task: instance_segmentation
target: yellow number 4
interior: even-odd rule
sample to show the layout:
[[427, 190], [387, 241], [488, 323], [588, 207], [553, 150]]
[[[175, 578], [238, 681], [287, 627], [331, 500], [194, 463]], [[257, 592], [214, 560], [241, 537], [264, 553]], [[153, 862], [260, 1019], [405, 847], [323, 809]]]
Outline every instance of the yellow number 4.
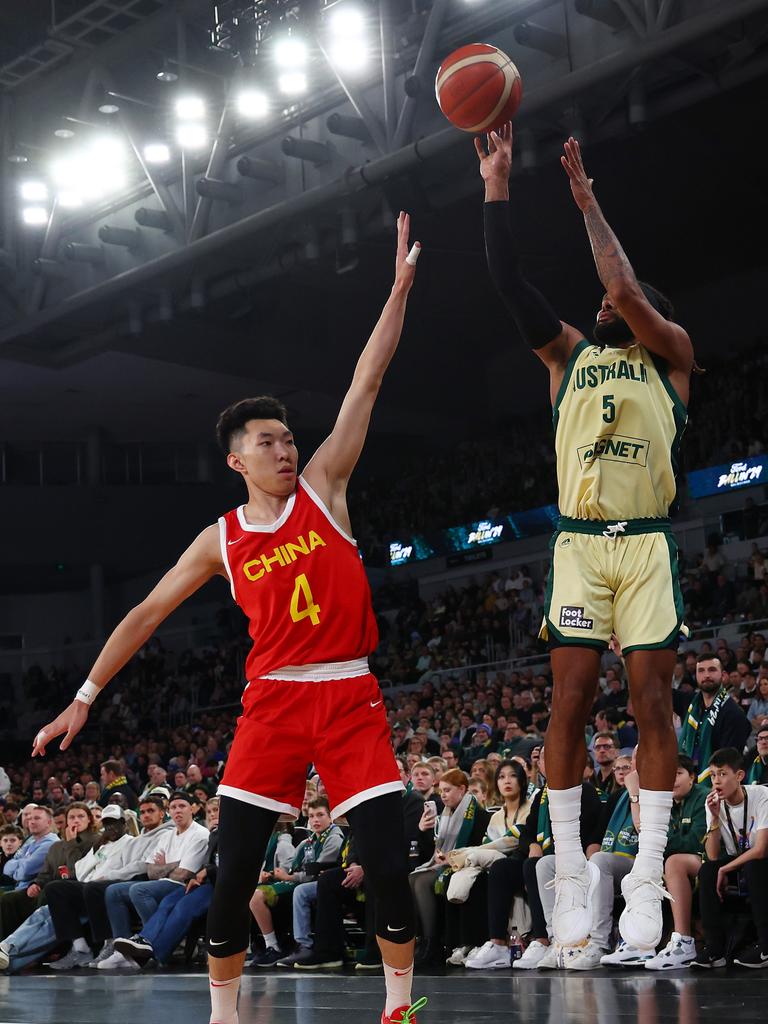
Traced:
[[[290, 604], [291, 619], [295, 622], [299, 622], [308, 617], [314, 626], [320, 625], [320, 606], [315, 603], [312, 593], [305, 574], [299, 574], [295, 580], [295, 585]], [[302, 595], [306, 603], [304, 608], [299, 609], [299, 600]]]

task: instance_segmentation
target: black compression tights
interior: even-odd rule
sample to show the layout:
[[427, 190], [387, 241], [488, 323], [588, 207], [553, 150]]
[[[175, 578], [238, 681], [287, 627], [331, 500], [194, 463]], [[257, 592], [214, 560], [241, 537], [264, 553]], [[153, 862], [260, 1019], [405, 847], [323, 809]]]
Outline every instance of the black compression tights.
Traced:
[[[208, 914], [208, 952], [221, 959], [247, 950], [250, 928], [249, 902], [256, 887], [267, 845], [277, 819], [276, 813], [223, 795], [220, 804], [219, 845], [219, 863], [213, 899]], [[400, 944], [410, 941], [415, 933], [412, 897], [408, 880], [407, 853], [405, 847], [401, 794], [390, 793], [369, 800], [348, 812], [347, 817], [354, 834], [362, 865], [375, 897], [376, 933], [385, 940]]]
[[220, 802], [218, 855], [219, 861], [214, 892], [207, 919], [208, 951], [211, 956], [222, 958], [241, 953], [248, 948], [250, 929], [250, 900], [256, 888], [268, 843], [278, 817], [276, 813], [227, 796], [222, 796]]

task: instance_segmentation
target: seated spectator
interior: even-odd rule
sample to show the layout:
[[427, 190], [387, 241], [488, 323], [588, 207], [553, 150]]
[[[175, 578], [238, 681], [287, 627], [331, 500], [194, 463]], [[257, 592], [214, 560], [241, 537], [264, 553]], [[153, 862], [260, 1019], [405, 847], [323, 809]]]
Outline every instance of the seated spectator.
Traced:
[[[11, 859], [23, 843], [25, 837], [21, 827], [14, 824], [8, 824], [0, 828], [0, 876], [2, 876], [5, 864]], [[8, 879], [9, 883], [13, 882], [13, 879]], [[8, 889], [14, 887], [9, 884]]]
[[432, 847], [432, 853], [428, 861], [418, 867], [409, 877], [416, 907], [418, 924], [417, 933], [423, 941], [417, 948], [415, 963], [420, 966], [443, 961], [444, 953], [438, 930], [438, 894], [444, 887], [446, 874], [450, 872], [448, 855], [452, 850], [481, 844], [491, 816], [479, 807], [475, 798], [468, 790], [469, 780], [464, 772], [454, 769], [442, 776], [439, 783], [439, 792], [444, 805], [443, 813], [438, 817], [433, 806], [426, 804], [419, 825], [419, 830]]
[[499, 796], [495, 789], [495, 768], [490, 764], [486, 758], [482, 758], [475, 761], [469, 774], [471, 779], [478, 779], [482, 781], [485, 789], [487, 805], [497, 809], [501, 806], [501, 801]]
[[464, 770], [470, 772], [475, 762], [481, 759], [485, 759], [486, 754], [492, 749], [492, 735], [493, 731], [490, 725], [481, 722], [475, 729], [472, 735], [471, 745], [465, 749], [463, 754], [460, 759], [461, 765]]
[[534, 747], [540, 745], [540, 739], [536, 736], [532, 736], [524, 731], [517, 717], [510, 717], [507, 721], [503, 736], [497, 747], [497, 752], [506, 760], [518, 755], [529, 757]]
[[437, 791], [435, 768], [428, 762], [419, 762], [411, 769], [410, 780], [412, 790], [421, 796], [423, 800], [433, 800], [438, 806], [438, 813], [442, 812], [442, 802]]
[[475, 880], [464, 903], [446, 903], [446, 932], [449, 946], [453, 951], [447, 962], [454, 965], [462, 964], [471, 969], [493, 969], [510, 966], [507, 927], [513, 901], [498, 900], [499, 877], [496, 882], [494, 899], [489, 899], [489, 873], [498, 865], [497, 874], [504, 877], [508, 892], [513, 894], [523, 892], [522, 863], [527, 850], [521, 843], [522, 828], [528, 817], [531, 805], [527, 798], [527, 774], [517, 761], [508, 760], [501, 763], [496, 772], [495, 785], [503, 801], [503, 806], [490, 818], [482, 845], [478, 848], [469, 847], [463, 851], [464, 859], [483, 870]]
[[455, 749], [449, 747], [444, 750], [442, 756], [446, 766], [445, 771], [448, 771], [459, 768], [459, 761], [457, 753]]
[[58, 805], [53, 807], [53, 825], [57, 838], [61, 839], [64, 837], [64, 833], [66, 821], [65, 805]]
[[[293, 937], [299, 948], [297, 957], [311, 950], [310, 925], [311, 905], [315, 902], [317, 890], [317, 877], [322, 871], [338, 865], [344, 837], [340, 828], [331, 822], [329, 799], [324, 796], [311, 801], [308, 808], [311, 836], [300, 843], [296, 850], [290, 870], [275, 866], [272, 882], [258, 886], [249, 906], [265, 940], [265, 953], [250, 960], [249, 966], [272, 967], [285, 956], [279, 945], [274, 927], [271, 909], [281, 897], [293, 897], [294, 919]], [[305, 886], [304, 890], [296, 901], [296, 891]]]
[[428, 760], [425, 762], [433, 767], [435, 774], [435, 787], [438, 778], [450, 768], [444, 756], [434, 755], [426, 759]]
[[[6, 863], [0, 881], [0, 886], [18, 891], [26, 890], [43, 866], [48, 851], [52, 845], [58, 841], [58, 837], [54, 830], [52, 810], [48, 807], [35, 805], [26, 816], [26, 829], [28, 836], [20, 847]], [[0, 939], [4, 938], [8, 932], [2, 930], [2, 909], [4, 901], [13, 899], [13, 892], [0, 894]]]
[[757, 691], [747, 710], [747, 718], [750, 723], [753, 730], [756, 731], [768, 720], [768, 677], [761, 677], [757, 686]]
[[707, 788], [696, 783], [696, 771], [691, 759], [681, 754], [678, 758], [678, 766], [673, 793], [673, 805], [665, 854], [664, 876], [668, 892], [672, 898], [671, 906], [674, 924], [674, 929], [668, 944], [653, 957], [644, 963], [647, 970], [663, 970], [689, 967], [696, 955], [692, 924], [693, 886], [701, 868], [704, 838], [707, 830], [706, 811]]
[[101, 787], [99, 783], [95, 781], [89, 781], [85, 786], [85, 801], [90, 804], [93, 803], [97, 803], [100, 807], [101, 793]]
[[[555, 874], [554, 848], [546, 784], [533, 799], [530, 812], [523, 828], [523, 839], [528, 845], [529, 855], [523, 864], [523, 877], [532, 919], [529, 944], [522, 957], [513, 962], [513, 968], [526, 970], [535, 969], [555, 969], [560, 966], [557, 946], [553, 944], [552, 917], [555, 897], [553, 883]], [[602, 805], [595, 789], [591, 784], [582, 783], [580, 826], [581, 845], [587, 859], [599, 851], [603, 833], [601, 826], [603, 815]], [[542, 745], [539, 755], [539, 771], [546, 778], [545, 749]], [[494, 868], [489, 875], [489, 902], [497, 898], [494, 889]], [[590, 755], [585, 748], [585, 761]]]
[[75, 864], [99, 840], [90, 809], [83, 803], [71, 803], [67, 808], [63, 839], [48, 846], [44, 862], [27, 889], [19, 889], [0, 898], [0, 939], [4, 939], [12, 933], [44, 902], [42, 895], [46, 886], [55, 879], [68, 877], [73, 874]]
[[768, 964], [768, 820], [768, 789], [758, 785], [744, 785], [744, 762], [739, 749], [725, 748], [714, 753], [709, 762], [712, 790], [706, 800], [707, 828], [705, 851], [707, 859], [699, 871], [699, 901], [706, 946], [690, 965], [701, 970], [726, 967], [727, 937], [726, 912], [734, 901], [746, 901], [757, 931], [758, 942], [752, 949], [737, 952], [733, 959], [735, 965], [758, 968]]
[[129, 939], [114, 939], [114, 949], [125, 957], [142, 965], [153, 958], [161, 965], [169, 963], [174, 950], [188, 932], [193, 921], [206, 913], [211, 902], [217, 873], [219, 800], [215, 797], [208, 800], [206, 806], [206, 823], [210, 832], [205, 864], [183, 887], [179, 886], [162, 899], [156, 911], [143, 926], [141, 932]]
[[[196, 875], [205, 862], [209, 839], [208, 829], [194, 821], [195, 806], [188, 792], [181, 790], [173, 793], [169, 805], [169, 811], [174, 828], [161, 836], [150, 861], [146, 865], [147, 881], [135, 881], [127, 886], [110, 886], [105, 893], [105, 903], [113, 940], [130, 937], [132, 933], [130, 922], [134, 908], [144, 925], [148, 923], [164, 897], [171, 893], [184, 892], [187, 882]], [[102, 970], [139, 966], [115, 946], [115, 953], [97, 966]]]
[[764, 785], [768, 784], [768, 725], [760, 727], [757, 733], [757, 750], [755, 758], [750, 766], [747, 781], [748, 784], [755, 784]]
[[148, 779], [147, 784], [140, 796], [140, 801], [158, 787], [169, 787], [168, 774], [165, 768], [161, 764], [151, 763], [147, 769]]
[[[84, 922], [90, 919], [92, 930], [95, 914], [89, 911], [86, 895], [99, 887], [106, 888], [110, 883], [113, 872], [123, 867], [130, 859], [129, 851], [131, 844], [138, 841], [126, 834], [124, 814], [117, 805], [107, 805], [102, 812], [102, 834], [99, 840], [75, 865], [75, 879], [52, 881], [47, 885], [46, 894], [57, 941], [72, 943], [70, 951], [60, 960], [48, 964], [52, 969], [62, 971], [90, 965], [94, 957], [85, 936]], [[101, 927], [108, 935], [108, 921]], [[95, 942], [101, 941], [94, 936]]]
[[127, 807], [135, 810], [138, 805], [137, 795], [129, 784], [122, 765], [118, 760], [107, 760], [100, 766], [100, 776], [103, 789], [99, 801], [103, 809], [109, 802], [112, 795], [116, 793], [122, 793]]
[[469, 785], [469, 791], [476, 799], [481, 808], [486, 809], [488, 801], [487, 785], [484, 779], [479, 777], [471, 777]]
[[19, 819], [20, 813], [20, 806], [11, 800], [6, 800], [2, 813], [2, 821], [7, 825], [16, 825]]
[[618, 785], [612, 769], [615, 760], [619, 753], [618, 744], [614, 733], [608, 732], [597, 732], [593, 738], [592, 744], [595, 766], [595, 775], [591, 781], [595, 788], [602, 804], [606, 804], [609, 798], [616, 790]]

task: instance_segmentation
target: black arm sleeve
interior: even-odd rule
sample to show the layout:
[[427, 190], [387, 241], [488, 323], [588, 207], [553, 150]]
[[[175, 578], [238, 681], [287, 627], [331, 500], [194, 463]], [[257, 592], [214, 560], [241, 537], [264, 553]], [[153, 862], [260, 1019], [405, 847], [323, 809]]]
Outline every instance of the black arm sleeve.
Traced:
[[520, 267], [520, 255], [509, 222], [509, 205], [507, 201], [484, 202], [484, 226], [487, 262], [491, 278], [496, 289], [513, 318], [524, 341], [534, 350], [542, 348], [557, 337], [563, 330], [561, 322], [545, 298], [523, 277]]

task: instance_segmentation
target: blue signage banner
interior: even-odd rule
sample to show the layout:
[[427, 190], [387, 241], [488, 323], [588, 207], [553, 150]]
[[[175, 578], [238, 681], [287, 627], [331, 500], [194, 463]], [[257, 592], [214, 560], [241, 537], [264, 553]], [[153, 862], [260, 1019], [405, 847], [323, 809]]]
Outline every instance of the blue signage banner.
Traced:
[[768, 455], [760, 455], [735, 462], [723, 464], [691, 472], [687, 476], [688, 487], [692, 498], [702, 498], [764, 483], [768, 477]]

